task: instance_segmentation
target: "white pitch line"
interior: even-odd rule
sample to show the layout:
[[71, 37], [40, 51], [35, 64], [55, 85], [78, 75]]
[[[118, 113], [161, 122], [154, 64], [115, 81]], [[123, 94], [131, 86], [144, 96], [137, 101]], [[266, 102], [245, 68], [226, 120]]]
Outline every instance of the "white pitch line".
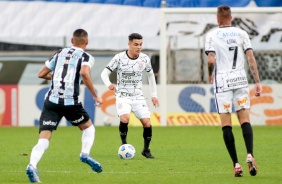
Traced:
[[[176, 172], [171, 171], [167, 172], [154, 172], [154, 174], [183, 174], [200, 173], [204, 173], [217, 174], [221, 174], [230, 173], [226, 171], [227, 172], [190, 172], [192, 171], [186, 172]], [[152, 172], [110, 172], [104, 171], [101, 173], [108, 174], [152, 174]], [[87, 173], [91, 174], [96, 172], [90, 171], [86, 172], [70, 171], [41, 171], [43, 170], [39, 171], [42, 173], [46, 172], [47, 173], [68, 173], [66, 174], [73, 173]], [[0, 173], [25, 173], [25, 171], [0, 171]]]

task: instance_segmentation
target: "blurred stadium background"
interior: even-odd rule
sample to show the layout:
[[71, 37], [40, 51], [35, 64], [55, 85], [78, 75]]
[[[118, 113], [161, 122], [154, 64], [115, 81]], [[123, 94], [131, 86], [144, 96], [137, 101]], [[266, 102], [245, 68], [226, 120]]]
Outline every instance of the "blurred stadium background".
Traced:
[[[220, 125], [213, 102], [212, 86], [207, 82], [207, 61], [203, 51], [204, 35], [212, 28], [217, 26], [215, 14], [188, 14], [190, 8], [209, 8], [215, 10], [217, 6], [225, 4], [233, 8], [250, 9], [256, 9], [270, 8], [268, 13], [234, 13], [232, 25], [240, 27], [248, 32], [252, 41], [264, 89], [264, 95], [258, 99], [252, 97], [252, 112], [251, 116], [253, 125], [282, 125], [281, 85], [282, 79], [282, 26], [281, 22], [282, 8], [282, 0], [276, 0], [168, 0], [164, 1], [158, 0], [38, 0], [21, 1], [17, 0], [0, 1], [0, 122], [0, 126], [37, 126], [45, 92], [48, 88], [48, 82], [37, 78], [37, 73], [47, 59], [59, 48], [71, 45], [70, 40], [72, 32], [78, 28], [84, 28], [89, 32], [90, 42], [87, 51], [95, 56], [96, 62], [92, 72], [93, 82], [99, 94], [103, 96], [105, 103], [102, 109], [95, 109], [89, 92], [83, 88], [81, 98], [96, 125], [116, 125], [118, 121], [115, 113], [114, 95], [104, 87], [100, 78], [100, 73], [113, 56], [118, 52], [127, 49], [127, 36], [134, 31], [142, 34], [144, 38], [143, 52], [150, 56], [158, 84], [160, 99], [166, 98], [161, 101], [161, 111], [168, 113], [165, 121], [161, 121], [159, 109], [153, 109], [148, 99], [148, 102], [152, 110], [152, 122], [154, 126], [167, 125], [185, 126], [196, 125]], [[166, 39], [165, 43], [166, 53], [165, 74], [161, 75], [160, 69], [162, 64], [160, 60], [161, 43], [163, 43], [160, 37], [162, 29], [161, 9], [174, 9], [176, 13], [166, 14]], [[148, 87], [145, 80], [144, 90], [149, 98]], [[161, 79], [165, 79], [165, 88], [160, 87]], [[177, 13], [177, 9], [186, 9], [187, 13]], [[139, 125], [133, 117], [131, 125]], [[253, 80], [249, 73], [249, 80], [252, 88]], [[61, 125], [65, 126], [67, 123], [64, 119]]]

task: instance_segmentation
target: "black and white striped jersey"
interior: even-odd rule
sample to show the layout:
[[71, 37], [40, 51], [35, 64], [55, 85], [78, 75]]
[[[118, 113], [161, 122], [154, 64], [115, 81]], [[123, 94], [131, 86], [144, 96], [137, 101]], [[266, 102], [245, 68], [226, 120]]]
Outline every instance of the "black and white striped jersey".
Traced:
[[83, 50], [83, 49], [72, 46], [68, 48], [64, 48], [56, 52], [50, 59], [45, 62], [45, 64], [49, 69], [53, 71], [50, 87], [44, 98], [52, 102], [57, 104], [68, 105], [74, 105], [80, 103], [79, 98], [80, 88], [80, 84], [82, 79], [80, 75], [80, 70], [82, 65], [87, 65], [91, 68], [94, 64], [95, 61], [93, 56]]

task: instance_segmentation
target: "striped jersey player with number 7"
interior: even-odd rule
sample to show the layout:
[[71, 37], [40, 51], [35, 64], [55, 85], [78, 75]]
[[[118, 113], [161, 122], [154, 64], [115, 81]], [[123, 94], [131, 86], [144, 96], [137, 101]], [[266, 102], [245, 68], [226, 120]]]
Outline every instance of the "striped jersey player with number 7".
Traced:
[[217, 10], [217, 21], [219, 27], [212, 30], [207, 34], [205, 45], [205, 52], [208, 56], [208, 61], [209, 81], [213, 83], [214, 89], [215, 103], [221, 120], [223, 135], [223, 137], [226, 147], [233, 162], [234, 170], [234, 176], [239, 177], [243, 176], [243, 170], [238, 160], [235, 144], [234, 136], [232, 130], [231, 114], [233, 105], [237, 115], [238, 119], [241, 126], [247, 152], [247, 156], [246, 161], [248, 165], [250, 174], [254, 177], [257, 173], [257, 167], [253, 155], [253, 131], [250, 122], [249, 112], [250, 106], [250, 98], [247, 78], [245, 69], [243, 68], [246, 61], [244, 54], [246, 54], [249, 67], [255, 81], [255, 95], [259, 97], [262, 92], [262, 87], [260, 83], [259, 75], [250, 40], [247, 32], [241, 29], [231, 26], [231, 21], [232, 19], [230, 6], [219, 6]]

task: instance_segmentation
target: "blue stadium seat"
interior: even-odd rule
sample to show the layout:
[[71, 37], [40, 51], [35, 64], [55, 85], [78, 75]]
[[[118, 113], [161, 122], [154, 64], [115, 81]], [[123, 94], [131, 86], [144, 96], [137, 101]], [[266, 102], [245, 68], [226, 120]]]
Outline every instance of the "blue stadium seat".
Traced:
[[[219, 0], [218, 3], [219, 3], [218, 6], [222, 5], [226, 5], [232, 7], [243, 7], [247, 6], [250, 2], [252, 0], [236, 0], [238, 1], [234, 0]], [[267, 1], [269, 0], [265, 0], [263, 1]]]
[[84, 0], [65, 0], [68, 2], [73, 2], [84, 3]]
[[238, 1], [232, 0], [198, 0], [180, 0], [180, 6], [183, 7], [217, 7], [221, 5], [226, 5], [232, 7], [243, 7], [247, 6], [250, 2], [250, 0], [242, 0]]
[[200, 1], [196, 0], [181, 0], [180, 2], [180, 6], [183, 7], [201, 7], [200, 3], [202, 3]]
[[104, 0], [84, 0], [85, 3], [98, 3], [102, 4], [106, 1]]
[[166, 7], [181, 7], [180, 4], [180, 0], [166, 0]]
[[146, 0], [143, 2], [143, 6], [146, 7], [152, 7], [157, 8], [161, 7], [161, 0]]
[[103, 3], [108, 4], [115, 4], [122, 5], [123, 4], [123, 0], [105, 0], [105, 2]]
[[68, 0], [47, 0], [49, 1], [45, 1], [48, 2], [68, 2]]
[[143, 6], [142, 1], [143, 0], [124, 0], [123, 5], [139, 6]]
[[254, 0], [257, 5], [257, 6], [262, 7], [273, 7], [282, 6], [282, 1], [280, 0]]

